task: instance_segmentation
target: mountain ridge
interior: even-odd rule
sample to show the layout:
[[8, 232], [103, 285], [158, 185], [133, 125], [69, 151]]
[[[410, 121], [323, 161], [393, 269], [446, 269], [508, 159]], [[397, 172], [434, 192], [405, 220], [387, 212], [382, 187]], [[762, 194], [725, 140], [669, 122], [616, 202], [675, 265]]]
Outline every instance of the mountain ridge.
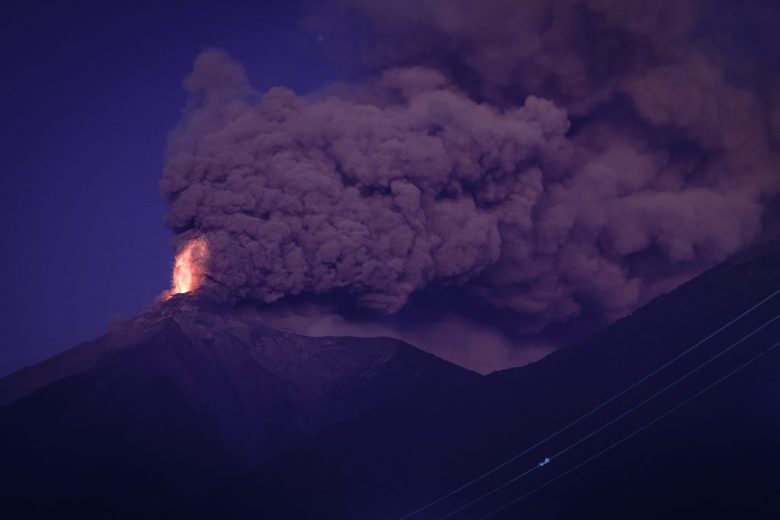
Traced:
[[[283, 512], [291, 518], [311, 518], [315, 511], [328, 511], [328, 518], [398, 518], [494, 467], [620, 392], [780, 288], [780, 248], [776, 242], [727, 261], [593, 335], [525, 367], [500, 371], [462, 388], [455, 399], [443, 392], [420, 396], [415, 400], [389, 403], [347, 423], [335, 425], [301, 443], [222, 489], [222, 494], [213, 498], [212, 508], [240, 518], [242, 510], [273, 517]], [[543, 448], [535, 449], [519, 462], [530, 468], [561, 447], [594, 429], [723, 350], [780, 312], [780, 297], [776, 297], [636, 389]], [[703, 371], [572, 452], [582, 459], [600, 446], [674, 405], [678, 401], [780, 337], [778, 322], [769, 327]], [[687, 498], [634, 471], [634, 479], [668, 499], [643, 513], [631, 509], [631, 503], [612, 500], [602, 492], [598, 505], [578, 495], [585, 508], [613, 510], [601, 518], [655, 518], [662, 514], [678, 519], [662, 509]], [[437, 518], [452, 504], [462, 504], [517, 473], [512, 465], [447, 503], [416, 518]], [[643, 456], [670, 463], [695, 456], [701, 468], [708, 453], [686, 444], [657, 453], [651, 443], [642, 443]], [[584, 517], [572, 507], [536, 507], [533, 518]], [[697, 410], [717, 406], [718, 401], [704, 399], [687, 411], [704, 425], [708, 416]], [[711, 444], [728, 453], [747, 447], [711, 434]], [[593, 490], [604, 478], [586, 471], [576, 481]], [[762, 473], [753, 486], [759, 491], [771, 483], [770, 473]], [[666, 436], [659, 446], [667, 446], [676, 433], [661, 425], [655, 428]], [[488, 511], [483, 505], [454, 518], [475, 518]], [[744, 388], [745, 399], [766, 402], [761, 393]], [[707, 510], [728, 507], [724, 492]], [[747, 430], [744, 442], [766, 445]], [[733, 422], [752, 423], [735, 409]], [[624, 483], [616, 483], [628, 496], [639, 496]], [[745, 508], [759, 497], [745, 492]], [[612, 472], [622, 474], [621, 467], [613, 459]], [[548, 502], [555, 499], [552, 491], [543, 495]], [[632, 456], [630, 449], [624, 448], [621, 457]], [[776, 365], [777, 355], [764, 361]], [[731, 430], [721, 425], [715, 432]], [[780, 454], [771, 459], [780, 465]], [[712, 466], [711, 474], [723, 474]], [[414, 429], [401, 427], [413, 423]]]
[[[74, 499], [120, 516], [131, 501], [134, 514], [169, 503], [165, 497], [192, 497], [225, 475], [256, 464], [329, 425], [350, 419], [384, 402], [437, 386], [450, 387], [481, 377], [395, 339], [309, 338], [267, 327], [250, 307], [217, 306], [194, 295], [181, 295], [155, 305], [101, 337], [3, 380], [0, 393], [6, 405], [0, 408], [0, 458], [3, 462], [0, 491], [4, 499], [24, 511], [40, 505], [40, 484], [45, 481], [47, 506], [37, 514], [49, 514], [58, 509], [81, 511], [80, 507], [63, 503]], [[103, 490], [98, 497], [89, 490], [96, 488]]]
[[[193, 518], [395, 518], [468, 481], [585, 413], [780, 288], [780, 246], [775, 244], [735, 257], [589, 337], [527, 366], [480, 376], [444, 362], [402, 342], [387, 338], [308, 338], [266, 326], [251, 306], [219, 307], [191, 295], [178, 296], [108, 332], [102, 345], [90, 342], [47, 364], [39, 380], [30, 368], [19, 376], [25, 395], [0, 408], [0, 494], [10, 510], [24, 517], [69, 513], [90, 517], [186, 516]], [[780, 410], [766, 374], [780, 366], [776, 355], [762, 365], [641, 438], [570, 478], [576, 490], [553, 486], [526, 506], [533, 518], [688, 518], [695, 502], [711, 497], [703, 511], [716, 518], [719, 509], [766, 519], [758, 497], [773, 485], [773, 470], [780, 462], [772, 441], [780, 432]], [[636, 389], [542, 449], [534, 450], [520, 462], [531, 466], [713, 355], [780, 313], [780, 298], [776, 298], [659, 376], [659, 380]], [[554, 462], [545, 471], [564, 469], [657, 415], [780, 335], [777, 322], [679, 389], [571, 452], [569, 459]], [[663, 471], [680, 461], [713, 477], [678, 472], [699, 487], [683, 494], [664, 484]], [[516, 473], [511, 465], [456, 499], [460, 505]], [[749, 488], [730, 476], [732, 468], [744, 468], [745, 457], [763, 457]], [[740, 504], [729, 501], [720, 484], [740, 489]], [[722, 468], [709, 459], [714, 449], [729, 464]], [[528, 484], [543, 484], [548, 473], [539, 473]], [[493, 503], [487, 502], [469, 512], [485, 513]], [[616, 499], [599, 486], [620, 490]], [[514, 497], [512, 487], [495, 499]], [[746, 431], [736, 433], [732, 425], [745, 425]], [[678, 503], [687, 516], [675, 513]]]

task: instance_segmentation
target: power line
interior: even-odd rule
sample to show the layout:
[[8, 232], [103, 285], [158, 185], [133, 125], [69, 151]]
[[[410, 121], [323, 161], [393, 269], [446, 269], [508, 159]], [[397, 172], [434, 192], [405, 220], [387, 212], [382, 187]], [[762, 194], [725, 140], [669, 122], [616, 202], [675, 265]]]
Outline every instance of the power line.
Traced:
[[557, 481], [625, 442], [697, 398], [714, 387], [769, 353], [780, 345], [779, 341], [766, 350], [756, 355], [744, 363], [698, 392], [662, 414], [650, 422], [630, 433], [554, 478], [537, 487], [525, 494], [508, 502], [480, 517], [478, 520], [484, 520], [524, 500], [542, 489], [547, 487]]
[[[780, 318], [780, 315], [777, 315], [738, 340], [711, 358], [703, 362], [643, 400], [596, 429], [547, 458], [550, 460], [554, 460], [616, 423], [634, 411], [685, 380], [695, 373], [707, 366], [727, 353]], [[462, 511], [518, 481], [541, 467], [536, 465], [522, 473], [508, 480], [444, 515], [435, 520], [444, 520]]]
[[522, 451], [471, 480], [432, 501], [427, 503], [402, 517], [398, 520], [405, 520], [447, 499], [479, 482], [544, 444], [605, 407], [652, 377], [706, 342], [779, 294], [780, 290], [777, 290], [749, 308], [710, 334], [624, 389], [566, 425]]

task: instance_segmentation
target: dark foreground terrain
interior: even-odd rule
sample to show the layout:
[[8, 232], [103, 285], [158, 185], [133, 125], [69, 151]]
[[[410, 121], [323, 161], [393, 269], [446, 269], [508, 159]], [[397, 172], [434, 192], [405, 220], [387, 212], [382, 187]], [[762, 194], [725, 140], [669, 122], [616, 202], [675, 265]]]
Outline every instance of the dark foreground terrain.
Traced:
[[[646, 376], [780, 288], [780, 245], [771, 244], [728, 261], [592, 336], [531, 365], [480, 377], [391, 339], [307, 338], [269, 328], [256, 320], [251, 309], [213, 307], [186, 295], [160, 304], [102, 337], [0, 381], [0, 499], [12, 517], [58, 516], [113, 517], [331, 518], [396, 519], [515, 455]], [[654, 375], [542, 445], [480, 481], [411, 518], [437, 519], [532, 467], [537, 470], [449, 518], [475, 518], [558, 477], [563, 477], [492, 518], [780, 518], [780, 348], [772, 350], [686, 405], [622, 443], [616, 443], [780, 341], [779, 294]], [[679, 379], [676, 384], [606, 428], [599, 428]], [[571, 473], [563, 474], [603, 450], [609, 450]], [[552, 456], [543, 468], [536, 464]]]

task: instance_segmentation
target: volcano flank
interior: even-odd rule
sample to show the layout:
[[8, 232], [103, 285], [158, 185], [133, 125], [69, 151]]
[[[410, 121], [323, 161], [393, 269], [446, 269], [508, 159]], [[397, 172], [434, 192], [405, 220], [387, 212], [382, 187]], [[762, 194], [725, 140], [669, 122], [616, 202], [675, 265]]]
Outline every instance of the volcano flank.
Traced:
[[[312, 338], [274, 329], [258, 318], [257, 308], [249, 304], [230, 306], [208, 302], [194, 294], [181, 294], [157, 303], [103, 336], [0, 380], [0, 491], [5, 509], [23, 517], [59, 514], [87, 517], [153, 517], [180, 514], [188, 517], [337, 518], [393, 518], [464, 481], [533, 442], [670, 359], [741, 312], [779, 289], [780, 247], [775, 243], [739, 256], [697, 278], [585, 340], [526, 367], [479, 376], [394, 339], [334, 337]], [[569, 517], [574, 509], [600, 506], [606, 518], [622, 518], [649, 495], [664, 496], [646, 514], [666, 514], [674, 505], [706, 496], [739, 477], [739, 499], [723, 494], [709, 507], [751, 511], [759, 519], [766, 510], [756, 499], [773, 480], [764, 472], [780, 461], [769, 440], [780, 425], [768, 375], [778, 361], [774, 354], [746, 376], [669, 421], [605, 462], [622, 480], [583, 471], [577, 481], [585, 492], [571, 492], [572, 502], [541, 498], [557, 505], [537, 518]], [[670, 396], [581, 448], [582, 458], [630, 426], [644, 423], [780, 337], [776, 320]], [[775, 297], [711, 340], [691, 359], [672, 365], [666, 380], [708, 358], [780, 311], [780, 301]], [[721, 482], [691, 476], [686, 488], [677, 488], [659, 472], [682, 459], [696, 474], [702, 467]], [[580, 426], [585, 433], [659, 385], [653, 380]], [[736, 471], [745, 457], [764, 458], [753, 479]], [[637, 471], [624, 471], [621, 461], [634, 457], [659, 460], [659, 467], [636, 462]], [[751, 425], [753, 434], [732, 435], [721, 421]], [[609, 486], [619, 486], [624, 500], [601, 500]]]

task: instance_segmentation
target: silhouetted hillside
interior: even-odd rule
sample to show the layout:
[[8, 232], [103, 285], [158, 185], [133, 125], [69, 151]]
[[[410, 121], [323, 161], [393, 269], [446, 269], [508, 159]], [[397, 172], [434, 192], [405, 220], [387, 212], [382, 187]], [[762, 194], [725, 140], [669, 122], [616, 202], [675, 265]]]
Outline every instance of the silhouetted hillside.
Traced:
[[215, 306], [183, 294], [155, 306], [106, 335], [0, 381], [0, 402], [11, 403], [0, 409], [0, 489], [6, 505], [13, 504], [32, 514], [139, 514], [166, 510], [184, 497], [192, 498], [223, 478], [250, 466], [331, 424], [352, 418], [386, 401], [437, 386], [457, 384], [480, 377], [399, 341], [386, 338], [309, 338], [273, 329], [260, 322], [251, 307]]
[[[438, 392], [386, 406], [306, 440], [302, 445], [254, 471], [245, 481], [226, 486], [211, 506], [241, 517], [248, 512], [269, 518], [397, 518], [478, 475], [548, 435], [655, 369], [780, 287], [780, 247], [776, 243], [747, 253], [710, 271], [589, 338], [529, 366], [493, 374], [453, 394]], [[780, 373], [780, 351], [775, 351], [719, 387], [580, 470], [554, 484], [499, 518], [777, 518], [780, 457], [780, 402], [775, 374]], [[413, 518], [436, 518], [540, 462], [676, 379], [780, 313], [780, 295], [654, 377], [584, 421], [460, 494]], [[473, 518], [545, 482], [641, 426], [779, 339], [780, 327], [776, 321], [677, 386], [528, 477], [453, 517]]]

